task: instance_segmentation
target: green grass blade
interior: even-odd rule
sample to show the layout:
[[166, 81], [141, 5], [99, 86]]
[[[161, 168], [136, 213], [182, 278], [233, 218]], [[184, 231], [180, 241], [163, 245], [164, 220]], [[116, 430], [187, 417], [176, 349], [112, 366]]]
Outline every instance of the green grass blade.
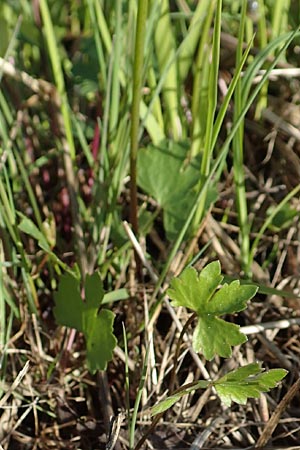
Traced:
[[261, 239], [264, 233], [268, 227], [272, 222], [274, 218], [282, 208], [287, 203], [300, 192], [300, 184], [293, 189], [293, 190], [289, 192], [286, 196], [272, 211], [263, 224], [258, 232], [256, 237], [251, 247], [250, 255], [249, 260], [248, 272], [250, 273], [250, 268], [256, 252], [259, 242]]
[[111, 134], [115, 133], [116, 131], [118, 121], [120, 100], [120, 77], [121, 55], [122, 31], [122, 0], [118, 0], [115, 2], [116, 6], [116, 22], [114, 38], [113, 44], [114, 48], [113, 55], [114, 55], [112, 75], [112, 83], [111, 100], [109, 128]]
[[[248, 210], [247, 206], [245, 182], [244, 165], [244, 119], [240, 124], [236, 133], [233, 139], [233, 158], [234, 178], [235, 186], [236, 204], [238, 216], [239, 230], [239, 243], [241, 251], [241, 259], [242, 269], [244, 270], [248, 265], [250, 242], [250, 235], [249, 237], [250, 228], [248, 218]], [[244, 36], [246, 17], [246, 2], [242, 3], [241, 17], [236, 55], [236, 65], [239, 66], [242, 59]], [[234, 100], [234, 122], [240, 114], [242, 109], [242, 102], [241, 79], [239, 78], [236, 85]]]
[[192, 126], [192, 134], [191, 157], [195, 157], [197, 154], [201, 154], [203, 150], [207, 118], [208, 90], [210, 63], [210, 57], [209, 52], [211, 39], [210, 34], [211, 27], [215, 6], [215, 2], [210, 2], [206, 17], [203, 26], [203, 28], [196, 58], [194, 81], [193, 86], [192, 103], [191, 108], [193, 121]]
[[75, 158], [75, 145], [74, 143], [70, 116], [69, 107], [61, 63], [59, 56], [59, 48], [56, 41], [56, 37], [48, 5], [47, 0], [40, 0], [40, 10], [44, 25], [45, 37], [48, 48], [55, 82], [58, 94], [59, 94], [61, 105], [61, 109], [66, 137], [68, 144], [68, 148], [73, 161]]
[[[208, 104], [205, 139], [200, 170], [200, 177], [199, 190], [203, 189], [204, 180], [205, 180], [209, 173], [213, 150], [212, 145], [213, 127], [216, 109], [217, 105], [218, 83], [220, 52], [221, 14], [222, 16], [222, 0], [217, 0], [216, 13], [214, 27], [211, 62], [209, 74], [208, 97]], [[202, 198], [195, 216], [195, 228], [200, 222], [203, 215], [206, 197], [206, 193]]]
[[133, 450], [134, 446], [135, 439], [136, 425], [138, 410], [140, 403], [146, 379], [148, 366], [148, 359], [149, 355], [150, 345], [148, 345], [143, 363], [142, 372], [138, 388], [138, 390], [135, 402], [131, 420], [130, 436], [129, 443], [129, 450]]
[[174, 140], [178, 140], [182, 136], [181, 123], [178, 110], [178, 95], [179, 89], [177, 69], [174, 56], [176, 48], [174, 36], [170, 18], [169, 4], [168, 0], [160, 0], [156, 3], [160, 5], [160, 17], [155, 28], [155, 37], [154, 35], [156, 53], [159, 67], [160, 73], [164, 72], [169, 60], [173, 60], [169, 67], [168, 71], [165, 77], [163, 87], [163, 95], [166, 109], [170, 122], [170, 130]]
[[138, 7], [138, 11], [136, 31], [135, 52], [134, 58], [133, 77], [133, 94], [131, 112], [131, 132], [130, 141], [131, 145], [130, 156], [130, 211], [131, 223], [136, 234], [138, 233], [138, 223], [137, 200], [137, 174], [136, 170], [137, 160], [137, 155], [139, 140], [139, 129], [140, 107], [141, 94], [142, 78], [144, 58], [144, 52], [145, 32], [148, 7], [148, 0], [139, 0]]
[[214, 0], [203, 0], [198, 3], [195, 10], [192, 15], [191, 23], [188, 29], [187, 35], [182, 43], [182, 48], [178, 60], [179, 74], [179, 78], [181, 82], [185, 79], [190, 69], [194, 59], [194, 54], [197, 46], [202, 36], [203, 30], [203, 25], [207, 20], [207, 16], [209, 15], [210, 11], [214, 9], [216, 1]]

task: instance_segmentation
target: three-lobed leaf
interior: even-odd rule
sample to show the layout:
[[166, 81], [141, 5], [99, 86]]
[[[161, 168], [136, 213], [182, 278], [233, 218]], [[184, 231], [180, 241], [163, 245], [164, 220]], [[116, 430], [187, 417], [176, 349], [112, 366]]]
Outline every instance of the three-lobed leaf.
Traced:
[[99, 369], [105, 371], [108, 361], [112, 359], [113, 350], [116, 345], [117, 341], [113, 333], [113, 324], [115, 315], [111, 311], [104, 309], [99, 310], [104, 298], [104, 292], [101, 279], [99, 274], [96, 271], [94, 274], [86, 276], [84, 287], [85, 297], [84, 302], [80, 293], [80, 280], [68, 272], [62, 276], [60, 280], [58, 290], [55, 294], [55, 305], [54, 312], [57, 322], [62, 325], [76, 329], [84, 334], [86, 342], [87, 352], [87, 362], [88, 368], [92, 373]]
[[214, 386], [222, 402], [227, 406], [231, 406], [232, 402], [244, 405], [248, 398], [258, 398], [262, 392], [267, 392], [274, 387], [286, 376], [287, 371], [283, 369], [274, 369], [264, 372], [258, 363], [252, 363], [230, 372], [218, 380], [210, 382], [206, 381], [201, 381], [194, 383], [192, 387], [188, 386], [183, 386], [180, 390], [164, 400], [160, 402], [151, 409], [151, 414], [155, 415], [163, 412], [172, 406], [183, 396], [196, 389], [204, 389], [210, 386]]
[[223, 279], [220, 269], [220, 263], [216, 261], [206, 266], [200, 273], [199, 276], [195, 269], [191, 267], [185, 269], [179, 277], [172, 280], [171, 284], [171, 288], [168, 289], [168, 294], [172, 301], [172, 306], [183, 306], [193, 310], [199, 314], [209, 309], [207, 306], [213, 294]]
[[238, 325], [223, 320], [219, 316], [238, 312], [244, 310], [247, 306], [247, 301], [253, 297], [257, 291], [257, 287], [252, 285], [240, 285], [240, 281], [236, 280], [229, 284], [225, 284], [217, 291], [218, 286], [222, 282], [223, 278], [219, 261], [214, 261], [206, 266], [198, 275], [195, 269], [190, 267], [184, 270], [180, 276], [172, 280], [171, 286], [168, 290], [168, 294], [172, 301], [172, 306], [184, 306], [196, 312], [198, 316], [198, 321], [193, 336], [193, 347], [197, 352], [201, 351], [207, 360], [211, 360], [216, 355], [223, 357], [230, 357], [232, 353], [231, 346], [238, 345], [244, 343], [247, 339], [245, 335], [240, 332]]
[[287, 371], [283, 369], [274, 369], [264, 372], [256, 362], [237, 369], [227, 374], [214, 383], [215, 388], [223, 403], [227, 406], [231, 406], [232, 401], [241, 404], [246, 404], [248, 398], [259, 398], [260, 394], [268, 391], [276, 386], [278, 382], [282, 380], [286, 375]]

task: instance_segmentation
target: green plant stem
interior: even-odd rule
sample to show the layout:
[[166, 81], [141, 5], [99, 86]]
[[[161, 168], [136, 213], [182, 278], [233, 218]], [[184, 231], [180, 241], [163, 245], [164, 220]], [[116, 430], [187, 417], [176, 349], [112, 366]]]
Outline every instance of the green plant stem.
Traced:
[[197, 316], [197, 314], [193, 313], [189, 318], [183, 327], [179, 336], [173, 360], [173, 368], [171, 373], [169, 389], [169, 394], [167, 395], [172, 395], [173, 391], [174, 391], [175, 381], [176, 371], [180, 352], [180, 348], [182, 343], [184, 334], [185, 334], [187, 329], [189, 326]]
[[131, 113], [131, 130], [130, 141], [131, 145], [130, 150], [130, 220], [135, 234], [138, 235], [138, 220], [137, 197], [137, 156], [139, 140], [139, 115], [141, 95], [142, 78], [144, 55], [144, 49], [145, 33], [148, 5], [148, 0], [139, 0], [138, 5], [138, 10], [136, 30], [135, 50], [133, 72], [133, 93]]
[[[220, 55], [220, 42], [221, 24], [222, 4], [222, 0], [217, 0], [212, 49], [212, 61], [209, 72], [208, 91], [208, 106], [205, 137], [200, 170], [200, 175], [199, 190], [204, 190], [204, 184], [209, 172], [212, 159], [213, 149], [212, 143], [213, 133], [213, 128], [217, 104], [218, 82], [219, 65]], [[199, 225], [202, 219], [205, 207], [206, 197], [207, 192], [205, 188], [205, 192], [199, 203], [194, 219], [195, 228]]]
[[130, 433], [129, 444], [129, 449], [132, 450], [134, 447], [134, 438], [136, 423], [139, 405], [141, 400], [142, 393], [144, 386], [146, 378], [147, 372], [149, 351], [150, 349], [150, 345], [148, 345], [146, 352], [146, 353], [142, 370], [142, 374], [141, 376], [137, 394], [131, 419]]
[[[154, 37], [157, 59], [160, 72], [162, 73], [167, 65], [169, 59], [172, 59], [175, 54], [176, 47], [173, 29], [170, 17], [170, 5], [168, 0], [160, 0], [155, 2], [160, 9], [160, 16], [155, 28], [155, 33]], [[172, 136], [175, 141], [179, 140], [182, 134], [181, 123], [178, 111], [178, 94], [179, 90], [178, 67], [177, 61], [175, 59], [170, 66], [166, 75], [163, 87], [163, 94], [164, 102], [169, 121], [169, 126]]]
[[[249, 226], [247, 207], [244, 170], [244, 153], [243, 149], [244, 145], [244, 120], [242, 120], [240, 125], [233, 140], [233, 156], [234, 175], [236, 199], [240, 233], [239, 237], [241, 252], [241, 264], [244, 271], [248, 265], [250, 243], [249, 234], [250, 224]], [[242, 53], [243, 47], [246, 16], [246, 2], [243, 2], [242, 6], [237, 49], [236, 54], [236, 66], [239, 66], [242, 59]], [[239, 116], [242, 108], [241, 78], [239, 79], [236, 86], [234, 98], [235, 103], [234, 114], [234, 121]]]
[[124, 346], [125, 358], [125, 389], [126, 395], [125, 399], [127, 411], [127, 415], [128, 427], [129, 433], [131, 429], [131, 424], [130, 403], [130, 380], [129, 375], [128, 354], [128, 347], [126, 331], [124, 323], [122, 323], [123, 333]]
[[114, 37], [114, 45], [113, 58], [114, 60], [112, 72], [112, 84], [111, 97], [110, 120], [110, 125], [109, 129], [110, 133], [114, 135], [116, 132], [118, 121], [119, 112], [120, 92], [120, 64], [121, 54], [122, 32], [122, 0], [116, 0], [116, 29]]
[[[259, 34], [258, 32], [259, 44], [260, 48], [263, 49], [267, 46], [267, 38], [268, 34], [267, 31], [267, 27], [265, 13], [265, 6], [263, 0], [258, 0], [259, 4], [259, 12], [260, 10], [259, 17], [258, 26]], [[262, 111], [267, 105], [268, 81], [267, 79], [263, 86], [262, 86], [256, 108], [255, 115], [255, 119], [258, 120], [260, 119]]]

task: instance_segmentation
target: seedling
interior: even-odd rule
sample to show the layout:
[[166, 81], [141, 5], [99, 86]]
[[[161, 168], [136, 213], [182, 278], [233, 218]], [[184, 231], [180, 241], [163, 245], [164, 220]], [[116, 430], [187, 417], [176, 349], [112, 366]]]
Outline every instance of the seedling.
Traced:
[[[168, 293], [172, 301], [172, 305], [176, 307], [183, 306], [196, 312], [198, 320], [193, 336], [193, 347], [195, 351], [202, 352], [207, 360], [212, 360], [215, 354], [228, 359], [232, 354], [232, 346], [246, 342], [247, 338], [239, 329], [238, 325], [226, 321], [219, 316], [236, 313], [246, 309], [248, 300], [254, 297], [257, 291], [257, 287], [252, 285], [242, 285], [236, 280], [217, 289], [223, 279], [219, 261], [208, 264], [199, 275], [194, 268], [186, 268], [178, 278], [173, 279]], [[247, 398], [258, 398], [262, 392], [267, 392], [286, 376], [287, 371], [283, 369], [273, 369], [265, 372], [258, 363], [252, 363], [237, 369], [214, 381], [197, 381], [181, 387], [166, 399], [152, 408], [152, 415], [162, 413], [173, 405], [184, 395], [197, 389], [204, 389], [213, 386], [224, 404], [230, 406], [232, 402], [246, 404]]]

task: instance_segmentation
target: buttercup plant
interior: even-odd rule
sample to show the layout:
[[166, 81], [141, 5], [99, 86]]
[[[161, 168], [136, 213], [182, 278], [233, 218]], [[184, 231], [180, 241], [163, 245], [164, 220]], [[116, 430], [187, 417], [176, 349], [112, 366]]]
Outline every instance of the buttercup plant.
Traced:
[[[224, 320], [220, 316], [239, 312], [247, 308], [247, 301], [254, 297], [258, 288], [253, 285], [241, 285], [238, 279], [229, 284], [225, 283], [219, 290], [218, 287], [222, 281], [221, 268], [219, 261], [214, 261], [209, 264], [198, 274], [194, 268], [190, 267], [184, 270], [180, 276], [172, 280], [171, 285], [167, 292], [172, 301], [172, 305], [176, 307], [182, 306], [195, 311], [198, 319], [193, 335], [193, 347], [196, 352], [201, 352], [207, 360], [212, 360], [214, 356], [218, 355], [225, 358], [232, 357], [232, 346], [239, 345], [247, 341], [247, 337], [240, 331], [238, 325]], [[229, 407], [233, 401], [239, 404], [246, 404], [248, 398], [258, 398], [262, 392], [267, 392], [286, 376], [287, 371], [283, 369], [274, 369], [266, 371], [257, 363], [251, 363], [230, 372], [218, 379], [213, 381], [200, 380], [181, 387], [164, 400], [152, 408], [152, 415], [156, 415], [165, 411], [178, 401], [181, 397], [196, 389], [205, 389], [213, 386], [223, 403]]]

